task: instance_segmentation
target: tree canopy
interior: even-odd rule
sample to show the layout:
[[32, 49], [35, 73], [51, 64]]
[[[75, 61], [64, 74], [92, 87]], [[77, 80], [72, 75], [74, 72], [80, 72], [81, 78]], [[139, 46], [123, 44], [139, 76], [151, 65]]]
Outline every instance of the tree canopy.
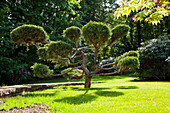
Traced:
[[161, 22], [162, 19], [163, 21], [163, 18], [169, 16], [170, 14], [170, 6], [169, 6], [170, 4], [168, 0], [150, 0], [152, 1], [148, 0], [129, 0], [131, 1], [122, 2], [122, 6], [119, 7], [114, 14], [115, 19], [116, 18], [120, 18], [118, 17], [124, 16], [128, 17], [132, 12], [135, 12], [136, 13], [133, 18], [134, 21], [140, 21], [144, 20], [145, 21], [156, 25]]

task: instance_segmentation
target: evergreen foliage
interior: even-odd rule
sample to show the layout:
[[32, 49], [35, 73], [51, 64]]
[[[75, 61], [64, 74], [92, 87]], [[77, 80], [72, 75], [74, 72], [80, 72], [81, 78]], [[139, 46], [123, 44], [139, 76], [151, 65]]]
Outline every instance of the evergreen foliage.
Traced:
[[44, 41], [48, 40], [49, 38], [47, 34], [43, 28], [43, 27], [38, 26], [34, 25], [21, 25], [23, 26], [19, 26], [11, 31], [10, 36], [13, 41], [15, 41], [18, 45], [23, 44], [23, 45], [32, 44], [42, 43]]
[[140, 65], [139, 59], [136, 57], [130, 56], [126, 56], [128, 57], [125, 57], [121, 59], [120, 60], [117, 65], [117, 67], [118, 67], [120, 71], [129, 71], [137, 69], [139, 69]]
[[77, 44], [78, 41], [80, 41], [80, 36], [81, 38], [82, 33], [80, 28], [75, 26], [72, 26], [68, 28], [64, 31], [64, 36], [72, 42], [76, 44]]
[[[75, 79], [79, 79], [79, 76], [80, 78], [83, 72], [83, 70], [79, 69], [74, 69], [76, 70], [72, 70], [72, 71], [65, 74], [64, 77], [70, 80]], [[65, 69], [62, 71], [61, 72], [62, 74], [72, 69], [73, 68], [68, 68], [66, 69]]]
[[44, 78], [53, 74], [53, 70], [50, 70], [48, 66], [40, 63], [36, 63], [32, 66], [30, 67], [32, 68], [34, 75], [34, 77], [43, 78]]
[[109, 27], [105, 24], [100, 22], [93, 22], [91, 21], [88, 23], [82, 28], [83, 36], [85, 40], [88, 45], [93, 45], [96, 49], [100, 50], [99, 49], [105, 45], [106, 45], [106, 43], [109, 39], [111, 35], [111, 31]]
[[126, 57], [131, 56], [139, 58], [139, 53], [136, 51], [130, 51], [126, 52], [120, 56], [118, 57], [116, 57], [115, 62], [116, 63], [117, 63], [122, 59]]
[[51, 42], [48, 46], [47, 52], [48, 56], [48, 58], [52, 60], [56, 60], [60, 58], [66, 58], [70, 56], [72, 52], [72, 46], [69, 44], [65, 42], [61, 41], [59, 41], [53, 42], [55, 41]]
[[127, 35], [128, 32], [130, 28], [128, 25], [119, 24], [121, 25], [118, 25], [112, 29], [112, 33], [111, 38], [112, 42], [116, 41], [117, 39], [121, 38], [126, 35]]

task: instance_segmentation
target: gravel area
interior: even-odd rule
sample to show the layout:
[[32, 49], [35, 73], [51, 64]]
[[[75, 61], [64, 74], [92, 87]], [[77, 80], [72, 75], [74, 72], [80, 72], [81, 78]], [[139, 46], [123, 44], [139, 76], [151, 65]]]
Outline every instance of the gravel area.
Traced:
[[28, 106], [25, 108], [13, 108], [8, 110], [4, 109], [6, 110], [0, 110], [0, 113], [51, 113], [50, 109], [49, 108], [46, 104], [43, 104], [39, 105], [34, 105]]

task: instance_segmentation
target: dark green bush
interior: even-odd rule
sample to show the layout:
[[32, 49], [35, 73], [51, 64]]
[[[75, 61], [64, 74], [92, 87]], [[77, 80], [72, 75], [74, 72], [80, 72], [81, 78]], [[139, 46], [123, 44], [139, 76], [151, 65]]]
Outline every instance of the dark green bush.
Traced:
[[27, 24], [20, 26], [19, 26], [11, 31], [10, 35], [11, 39], [19, 45], [21, 44], [25, 45], [29, 44], [32, 45], [30, 44], [35, 44], [45, 41], [49, 39], [49, 37], [46, 32], [43, 28], [43, 27], [38, 26], [34, 25], [28, 25], [30, 24], [26, 25]]
[[48, 66], [43, 64], [37, 63], [36, 63], [32, 66], [30, 67], [32, 68], [34, 77], [43, 78], [47, 77], [53, 74], [53, 70], [50, 70]]
[[6, 85], [10, 85], [23, 83], [27, 80], [27, 76], [31, 73], [29, 71], [28, 73], [24, 66], [19, 65], [18, 62], [10, 58], [4, 57], [0, 57], [0, 71], [1, 69], [0, 74], [0, 85], [4, 84]]
[[[78, 79], [81, 78], [83, 71], [84, 70], [78, 69], [74, 69], [76, 70], [71, 70], [73, 71], [66, 73], [68, 74], [66, 74], [62, 76], [70, 80], [74, 79]], [[63, 73], [68, 72], [66, 71], [73, 69], [71, 68], [66, 68], [68, 69], [64, 69], [64, 70], [60, 72]]]
[[169, 57], [170, 53], [170, 38], [169, 40], [170, 35], [163, 35], [165, 36], [161, 36], [157, 39], [153, 39], [146, 42], [142, 43], [142, 47], [138, 48], [138, 51], [140, 55], [140, 59], [141, 65], [139, 72], [142, 73], [146, 73], [150, 76], [146, 77], [142, 77], [145, 79], [158, 80], [169, 80], [170, 78], [170, 67], [168, 66], [168, 62], [165, 60]]

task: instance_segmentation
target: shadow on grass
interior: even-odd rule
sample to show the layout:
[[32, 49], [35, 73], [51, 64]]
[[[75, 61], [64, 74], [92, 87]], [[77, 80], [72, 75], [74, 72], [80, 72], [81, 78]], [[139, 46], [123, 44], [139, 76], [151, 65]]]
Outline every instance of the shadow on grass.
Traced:
[[30, 94], [25, 94], [24, 97], [45, 97], [50, 96], [51, 97], [57, 94], [55, 93], [42, 93], [36, 94], [32, 93]]
[[114, 75], [112, 76], [94, 76], [92, 79], [92, 81], [104, 81], [118, 79], [123, 79], [128, 77], [126, 76]]
[[89, 94], [83, 94], [81, 95], [80, 95], [72, 97], [67, 97], [60, 99], [54, 100], [54, 102], [61, 102], [65, 103], [78, 105], [81, 104], [90, 102], [95, 100], [97, 97]]
[[138, 87], [136, 86], [118, 86], [117, 89], [138, 89]]
[[[50, 93], [51, 92], [48, 92], [44, 91], [46, 92], [41, 92], [41, 90], [37, 91], [33, 92], [35, 91], [32, 92], [28, 92], [23, 95], [25, 97], [45, 97], [50, 96], [51, 97], [56, 95], [58, 91], [54, 91]], [[51, 89], [55, 89], [53, 88], [49, 88], [48, 90]]]
[[72, 90], [80, 91], [84, 91], [95, 90], [101, 90], [112, 89], [110, 88], [83, 88], [75, 87], [71, 87]]
[[163, 81], [151, 80], [139, 80], [141, 79], [137, 80], [139, 79], [135, 79], [133, 80], [128, 80], [131, 82], [160, 82], [161, 83], [170, 82], [170, 81]]
[[116, 91], [98, 91], [94, 93], [100, 96], [111, 97], [115, 97], [119, 96], [124, 95], [124, 93]]

